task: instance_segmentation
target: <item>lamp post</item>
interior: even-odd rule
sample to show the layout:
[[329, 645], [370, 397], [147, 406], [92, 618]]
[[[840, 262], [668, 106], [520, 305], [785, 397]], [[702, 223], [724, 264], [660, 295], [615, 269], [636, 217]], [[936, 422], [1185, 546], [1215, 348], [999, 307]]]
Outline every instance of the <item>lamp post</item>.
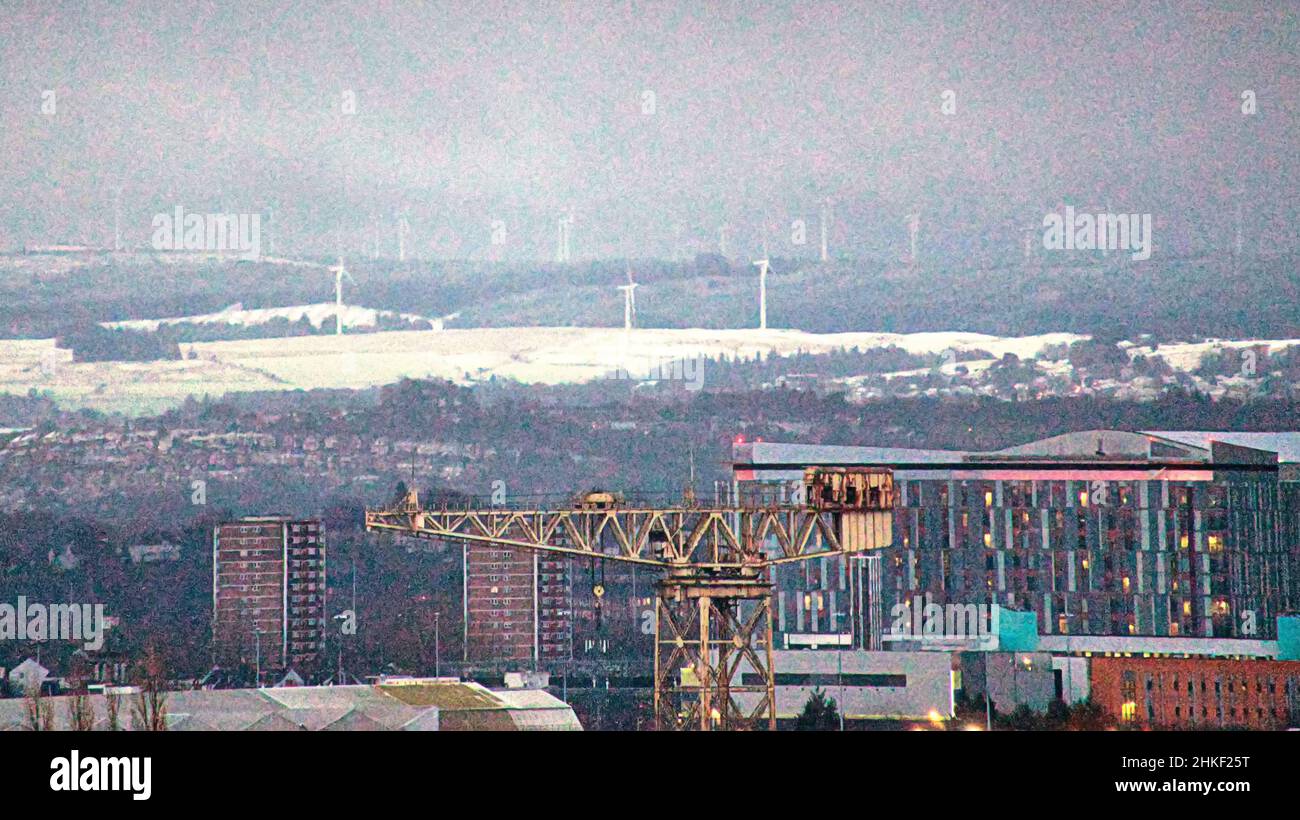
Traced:
[[[339, 633], [336, 637], [337, 649], [337, 662], [336, 685], [345, 685], [342, 660], [343, 636], [341, 625]], [[334, 621], [342, 622], [347, 620], [348, 614], [344, 612], [333, 616]]]
[[985, 679], [984, 684], [986, 708], [986, 731], [992, 731], [991, 716], [991, 705], [989, 691], [989, 669], [987, 655], [985, 658]]
[[845, 651], [842, 644], [837, 649], [838, 684], [839, 688], [839, 708], [837, 712], [839, 720], [839, 731], [844, 732], [844, 689], [842, 663], [843, 652]]
[[260, 626], [255, 629], [253, 633], [255, 640], [255, 688], [260, 688], [261, 684], [260, 667], [260, 639], [261, 631]]

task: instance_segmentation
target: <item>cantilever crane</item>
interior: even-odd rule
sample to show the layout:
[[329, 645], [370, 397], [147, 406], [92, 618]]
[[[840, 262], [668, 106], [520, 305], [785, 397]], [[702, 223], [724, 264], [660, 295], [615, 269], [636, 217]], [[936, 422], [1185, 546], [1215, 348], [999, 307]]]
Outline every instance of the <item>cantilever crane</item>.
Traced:
[[[892, 539], [893, 484], [891, 471], [872, 468], [807, 468], [802, 488], [803, 503], [701, 507], [692, 505], [661, 508], [625, 505], [612, 493], [588, 493], [569, 509], [423, 509], [414, 490], [393, 508], [365, 511], [366, 530], [450, 541], [552, 552], [653, 566], [666, 571], [658, 583], [654, 669], [654, 711], [658, 729], [738, 729], [775, 726], [770, 571], [775, 565], [885, 547]], [[743, 709], [736, 696], [752, 706]]]

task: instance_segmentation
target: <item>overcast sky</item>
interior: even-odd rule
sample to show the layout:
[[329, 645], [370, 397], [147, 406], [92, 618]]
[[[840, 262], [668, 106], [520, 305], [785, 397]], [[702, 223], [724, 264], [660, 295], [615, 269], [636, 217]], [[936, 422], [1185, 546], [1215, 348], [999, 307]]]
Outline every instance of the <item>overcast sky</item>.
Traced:
[[[684, 254], [716, 249], [719, 225], [730, 223], [732, 252], [756, 253], [765, 219], [774, 253], [815, 254], [818, 202], [834, 202], [833, 251], [886, 256], [906, 241], [905, 213], [918, 208], [931, 260], [990, 260], [1019, 253], [1018, 229], [1062, 207], [1154, 214], [1157, 254], [1231, 247], [1238, 199], [1252, 240], [1264, 250], [1295, 249], [1300, 153], [1300, 26], [1297, 3], [764, 3], [736, 2], [578, 3], [58, 2], [3, 3], [0, 19], [0, 247], [62, 240], [111, 243], [113, 189], [120, 185], [127, 241], [146, 244], [152, 214], [175, 207], [276, 214], [279, 246], [306, 253], [330, 248], [341, 231], [349, 250], [370, 245], [375, 222], [391, 254], [396, 211], [409, 213], [413, 254], [484, 256], [495, 219], [506, 227], [506, 256], [546, 258], [554, 253], [554, 218], [571, 208], [575, 258]], [[790, 245], [792, 220], [809, 222], [809, 245]], [[1242, 93], [1253, 91], [1257, 112], [1244, 117]], [[949, 89], [956, 113], [942, 110]]]

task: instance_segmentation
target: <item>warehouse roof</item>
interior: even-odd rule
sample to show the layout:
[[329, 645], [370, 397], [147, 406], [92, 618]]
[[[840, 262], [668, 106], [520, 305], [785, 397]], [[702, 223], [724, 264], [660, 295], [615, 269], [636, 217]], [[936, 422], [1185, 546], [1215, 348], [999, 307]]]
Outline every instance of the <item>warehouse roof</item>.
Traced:
[[[375, 685], [325, 686], [168, 692], [165, 698], [169, 730], [273, 731], [278, 730], [418, 730], [582, 730], [570, 706], [542, 690], [494, 692], [476, 683], [442, 678], [381, 680]], [[23, 698], [0, 699], [0, 730], [23, 729], [26, 718], [26, 705]], [[89, 698], [97, 729], [108, 728], [107, 703], [102, 695], [93, 695]], [[66, 728], [68, 696], [50, 697], [56, 729]], [[130, 728], [132, 694], [123, 695], [119, 711], [121, 727]]]

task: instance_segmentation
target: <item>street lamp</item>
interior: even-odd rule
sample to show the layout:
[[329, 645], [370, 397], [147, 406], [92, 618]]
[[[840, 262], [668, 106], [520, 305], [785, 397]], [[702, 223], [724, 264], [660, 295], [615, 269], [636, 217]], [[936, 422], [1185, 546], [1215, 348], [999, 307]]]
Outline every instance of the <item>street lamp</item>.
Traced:
[[845, 707], [844, 696], [844, 688], [842, 664], [842, 658], [844, 650], [842, 643], [837, 648], [837, 656], [839, 695], [840, 702], [837, 711], [839, 722], [839, 731], [844, 732], [844, 711]]
[[[343, 635], [341, 628], [339, 634], [336, 639], [337, 643], [338, 651], [337, 671], [336, 675], [337, 685], [345, 685], [342, 661]], [[333, 620], [342, 622], [347, 620], [351, 611], [339, 613], [333, 616]]]
[[260, 688], [261, 684], [260, 667], [260, 637], [262, 633], [260, 626], [255, 627], [253, 634], [255, 639], [255, 688]]

